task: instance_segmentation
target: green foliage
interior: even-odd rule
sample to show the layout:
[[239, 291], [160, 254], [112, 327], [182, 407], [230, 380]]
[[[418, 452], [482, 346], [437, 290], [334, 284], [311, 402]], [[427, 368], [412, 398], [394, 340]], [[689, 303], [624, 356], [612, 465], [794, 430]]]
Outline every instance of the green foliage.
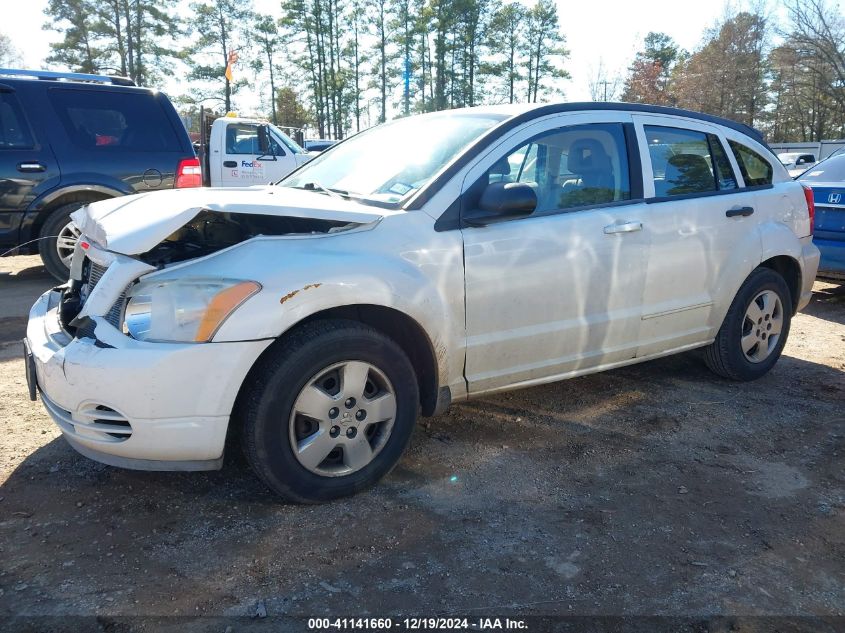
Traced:
[[278, 125], [285, 127], [300, 128], [313, 124], [313, 119], [297, 93], [291, 86], [285, 86], [279, 89], [276, 102], [276, 110], [278, 114]]
[[[55, 45], [48, 61], [84, 72], [110, 72], [126, 74], [143, 84], [155, 83], [181, 59], [188, 65], [189, 102], [232, 108], [232, 96], [239, 88], [269, 79], [268, 111], [278, 121], [281, 93], [276, 86], [295, 87], [300, 103], [322, 137], [342, 138], [348, 132], [393, 116], [494, 102], [536, 101], [559, 94], [559, 81], [569, 76], [564, 67], [567, 54], [554, 0], [538, 0], [530, 7], [517, 0], [281, 0], [281, 20], [269, 15], [254, 15], [249, 0], [196, 0], [190, 4], [190, 19], [180, 27], [174, 9], [177, 0], [49, 0], [47, 27], [59, 30], [63, 39]], [[231, 50], [237, 50], [240, 58], [231, 83], [223, 76]], [[178, 53], [169, 48], [173, 41], [186, 34], [191, 44]]]
[[100, 66], [105, 63], [104, 53], [97, 44], [99, 36], [93, 28], [95, 9], [93, 0], [50, 0], [45, 11], [50, 20], [43, 28], [52, 29], [62, 33], [63, 39], [59, 42], [51, 44], [51, 52], [46, 61], [50, 63], [57, 63], [79, 72], [92, 73], [100, 72]]
[[19, 66], [21, 62], [20, 52], [13, 46], [11, 40], [7, 35], [0, 33], [0, 66], [7, 67]]
[[129, 77], [139, 85], [160, 85], [163, 76], [172, 74], [173, 60], [178, 55], [171, 44], [181, 33], [175, 10], [176, 0], [50, 0], [45, 12], [50, 21], [44, 26], [62, 33], [62, 40], [51, 45], [51, 53], [47, 60], [81, 72], [120, 74]]
[[845, 18], [834, 5], [824, 0], [787, 0], [788, 29], [782, 32], [783, 40], [776, 48], [769, 45], [772, 26], [766, 17], [758, 13], [743, 11], [728, 16], [707, 31], [699, 47], [690, 54], [680, 49], [667, 34], [649, 33], [629, 70], [622, 99], [628, 101], [673, 105], [722, 116], [756, 126], [766, 132], [771, 142], [794, 141], [814, 141], [845, 136]]
[[203, 93], [202, 98], [219, 95], [222, 100], [226, 111], [232, 110], [231, 95], [249, 83], [246, 77], [233, 77], [234, 81], [230, 82], [224, 75], [228, 62], [230, 52], [237, 51], [240, 57], [239, 62], [245, 65], [249, 46], [251, 40], [248, 30], [253, 20], [251, 1], [243, 0], [204, 0], [191, 3], [192, 18], [188, 31], [189, 35], [194, 38], [192, 43], [183, 53], [190, 70], [188, 78], [214, 84], [218, 87], [210, 93]]
[[675, 105], [675, 98], [669, 89], [675, 66], [685, 56], [671, 37], [663, 33], [651, 32], [644, 38], [644, 48], [637, 53], [629, 69], [629, 74], [625, 81], [622, 98], [623, 101], [655, 104], [660, 105]]
[[[297, 76], [308, 88], [305, 95], [312, 105], [318, 135], [341, 138], [349, 128], [360, 129], [362, 113], [369, 113], [370, 122], [388, 119], [391, 113], [402, 115], [501, 101], [539, 100], [556, 94], [559, 80], [569, 77], [562, 65], [567, 56], [554, 0], [540, 0], [530, 9], [515, 0], [504, 4], [499, 0], [284, 0], [281, 24]], [[364, 100], [366, 94], [374, 95], [371, 101]]]

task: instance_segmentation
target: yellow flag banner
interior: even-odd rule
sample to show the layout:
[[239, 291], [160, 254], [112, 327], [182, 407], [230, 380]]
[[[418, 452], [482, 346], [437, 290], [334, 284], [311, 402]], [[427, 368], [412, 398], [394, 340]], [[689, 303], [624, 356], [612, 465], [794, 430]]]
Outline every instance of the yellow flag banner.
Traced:
[[228, 62], [224, 73], [227, 80], [231, 82], [233, 78], [232, 72], [234, 64], [238, 62], [238, 55], [237, 51], [233, 50], [229, 52], [228, 58]]

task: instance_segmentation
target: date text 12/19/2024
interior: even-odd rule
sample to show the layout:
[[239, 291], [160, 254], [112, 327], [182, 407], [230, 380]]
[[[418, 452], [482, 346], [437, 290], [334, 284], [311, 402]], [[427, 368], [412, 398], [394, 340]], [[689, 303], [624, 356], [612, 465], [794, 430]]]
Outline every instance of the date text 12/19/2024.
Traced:
[[309, 630], [361, 630], [365, 631], [392, 630], [408, 631], [421, 630], [437, 631], [454, 630], [504, 630], [525, 631], [529, 629], [525, 620], [506, 618], [487, 617], [473, 618], [419, 617], [403, 618], [309, 618], [307, 625]]

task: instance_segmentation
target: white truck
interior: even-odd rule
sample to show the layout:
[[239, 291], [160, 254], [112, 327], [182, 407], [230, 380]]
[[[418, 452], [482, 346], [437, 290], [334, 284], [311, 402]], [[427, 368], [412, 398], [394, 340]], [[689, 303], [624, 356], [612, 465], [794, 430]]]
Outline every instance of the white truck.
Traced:
[[281, 179], [313, 156], [278, 127], [266, 121], [230, 116], [217, 117], [204, 117], [199, 148], [203, 185], [215, 187], [242, 187], [267, 184]]

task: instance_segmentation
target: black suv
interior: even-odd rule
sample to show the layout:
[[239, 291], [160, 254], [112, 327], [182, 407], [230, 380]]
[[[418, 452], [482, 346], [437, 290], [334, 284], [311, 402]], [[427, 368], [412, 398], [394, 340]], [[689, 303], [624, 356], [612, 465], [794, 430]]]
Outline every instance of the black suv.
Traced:
[[200, 167], [186, 130], [168, 98], [158, 91], [137, 87], [127, 78], [67, 73], [0, 69], [0, 252], [13, 249], [10, 254], [40, 254], [49, 272], [62, 281], [66, 280], [77, 232], [69, 217], [71, 212], [89, 202], [133, 193], [177, 187], [201, 186]]

